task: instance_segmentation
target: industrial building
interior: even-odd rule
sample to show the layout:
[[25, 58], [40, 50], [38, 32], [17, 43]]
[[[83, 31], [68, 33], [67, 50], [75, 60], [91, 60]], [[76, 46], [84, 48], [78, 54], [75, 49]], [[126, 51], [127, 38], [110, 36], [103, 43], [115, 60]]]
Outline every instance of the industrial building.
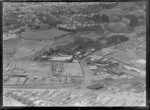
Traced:
[[63, 55], [59, 56], [55, 56], [51, 57], [51, 60], [54, 61], [69, 61], [74, 57], [71, 55]]

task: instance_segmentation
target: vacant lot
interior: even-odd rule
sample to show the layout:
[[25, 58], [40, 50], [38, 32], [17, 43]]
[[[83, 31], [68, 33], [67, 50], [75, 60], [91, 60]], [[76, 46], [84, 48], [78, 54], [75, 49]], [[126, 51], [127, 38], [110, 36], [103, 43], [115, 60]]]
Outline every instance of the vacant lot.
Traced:
[[64, 74], [69, 75], [70, 74], [72, 76], [79, 76], [83, 75], [83, 73], [81, 67], [79, 63], [64, 63]]

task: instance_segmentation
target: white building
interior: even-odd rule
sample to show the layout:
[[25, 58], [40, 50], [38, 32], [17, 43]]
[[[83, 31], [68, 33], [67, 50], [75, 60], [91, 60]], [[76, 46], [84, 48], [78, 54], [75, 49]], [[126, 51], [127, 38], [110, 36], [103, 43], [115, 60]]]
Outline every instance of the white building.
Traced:
[[103, 58], [102, 61], [107, 61], [108, 59], [107, 58]]
[[93, 61], [96, 59], [92, 58], [89, 60]]
[[83, 55], [86, 56], [91, 52], [88, 52]]
[[42, 58], [47, 58], [47, 55], [43, 55]]
[[94, 51], [95, 49], [96, 48], [92, 48], [91, 51]]
[[124, 65], [125, 68], [131, 70], [131, 71], [135, 71], [140, 74], [145, 76], [146, 74], [147, 73], [143, 70], [135, 68], [130, 66]]
[[81, 53], [79, 50], [76, 54], [77, 55]]
[[96, 65], [103, 66], [108, 66], [110, 64], [100, 64], [96, 63]]
[[125, 75], [121, 75], [120, 78], [126, 78], [128, 77], [124, 74]]
[[102, 72], [97, 72], [96, 75], [102, 75]]
[[78, 63], [80, 61], [76, 60], [74, 60], [72, 61]]
[[97, 69], [97, 66], [95, 65], [90, 65], [90, 67], [89, 65], [90, 69], [95, 70], [93, 69]]
[[137, 60], [136, 62], [142, 64], [146, 64], [146, 61], [143, 59], [139, 59], [141, 60]]
[[37, 100], [33, 102], [35, 105], [38, 105], [42, 102], [39, 100]]
[[71, 60], [72, 59], [72, 55], [64, 55], [62, 56], [55, 56], [51, 58], [51, 60], [60, 61], [64, 61]]
[[28, 97], [30, 98], [27, 100], [33, 101], [37, 99], [34, 97]]

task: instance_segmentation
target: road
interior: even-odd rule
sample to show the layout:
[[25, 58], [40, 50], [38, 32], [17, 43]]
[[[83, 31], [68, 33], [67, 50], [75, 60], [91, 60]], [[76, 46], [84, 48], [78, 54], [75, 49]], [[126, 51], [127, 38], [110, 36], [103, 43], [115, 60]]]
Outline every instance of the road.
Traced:
[[86, 86], [90, 84], [91, 78], [93, 76], [92, 72], [88, 66], [85, 60], [85, 58], [81, 60], [80, 63], [82, 69], [85, 77], [84, 78], [83, 82], [81, 86], [81, 87], [85, 89]]
[[68, 88], [72, 88], [77, 87], [81, 85], [80, 83], [73, 83], [71, 84], [63, 84], [49, 85], [5, 85], [4, 88], [9, 89], [9, 88], [12, 89], [40, 89], [38, 88], [43, 89], [55, 89]]

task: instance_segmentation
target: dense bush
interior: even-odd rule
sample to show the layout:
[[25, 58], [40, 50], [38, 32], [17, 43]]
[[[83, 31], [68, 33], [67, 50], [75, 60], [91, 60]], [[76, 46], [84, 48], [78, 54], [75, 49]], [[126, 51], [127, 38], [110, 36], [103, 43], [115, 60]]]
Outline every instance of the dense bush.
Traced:
[[102, 14], [104, 15], [94, 15], [92, 18], [92, 20], [96, 23], [109, 22], [109, 16]]
[[57, 53], [61, 52], [60, 53], [72, 54], [77, 51], [80, 50], [84, 50], [82, 49], [86, 50], [84, 49], [91, 47], [94, 43], [94, 41], [89, 38], [84, 38], [78, 37], [74, 39], [76, 40], [72, 43], [62, 46], [57, 46], [55, 50], [56, 54]]
[[130, 21], [129, 26], [134, 27], [138, 26], [139, 24], [138, 18], [136, 16], [132, 16], [130, 19]]
[[128, 33], [133, 31], [134, 29], [134, 28], [130, 26], [126, 23], [120, 22], [116, 23], [111, 23], [106, 25], [105, 28], [109, 31], [117, 33]]
[[33, 60], [36, 61], [47, 61], [49, 59], [47, 57], [43, 58], [42, 56], [47, 55], [45, 56], [49, 56], [53, 54], [54, 54], [54, 52], [53, 48], [44, 48], [40, 50], [41, 51], [36, 52], [34, 57]]

